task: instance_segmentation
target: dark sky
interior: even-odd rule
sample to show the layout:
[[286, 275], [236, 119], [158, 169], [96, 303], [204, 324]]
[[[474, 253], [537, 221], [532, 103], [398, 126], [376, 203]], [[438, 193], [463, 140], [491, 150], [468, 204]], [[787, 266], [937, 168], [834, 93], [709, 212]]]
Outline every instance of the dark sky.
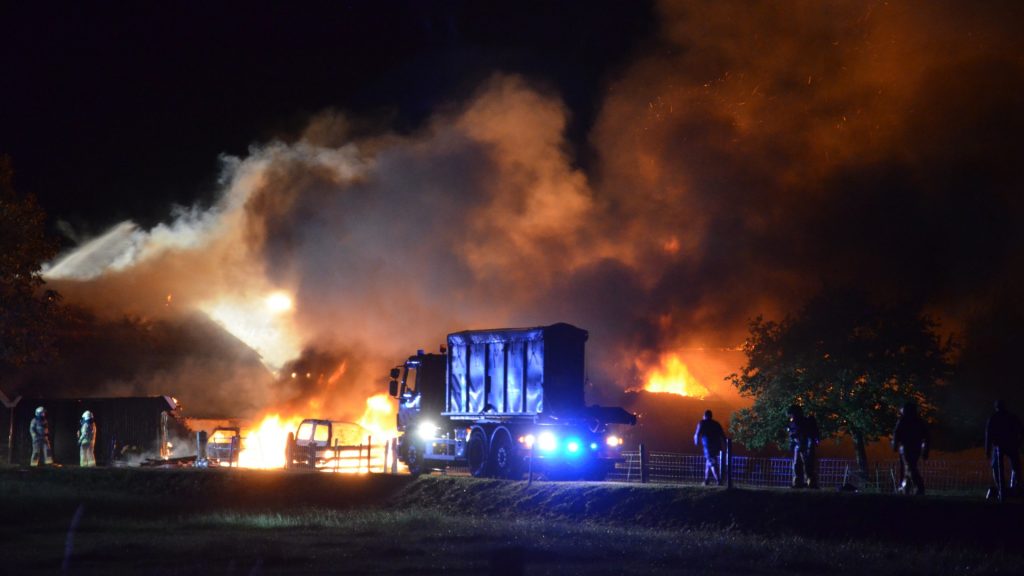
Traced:
[[[37, 194], [53, 222], [65, 219], [78, 233], [89, 235], [127, 217], [147, 226], [166, 218], [171, 203], [188, 204], [214, 194], [219, 154], [244, 155], [249, 145], [295, 134], [315, 112], [334, 107], [370, 124], [385, 124], [400, 131], [412, 129], [445, 103], [462, 98], [495, 71], [522, 73], [561, 96], [572, 111], [570, 138], [583, 143], [607, 78], [654, 35], [655, 23], [649, 3], [580, 1], [484, 3], [468, 1], [426, 2], [365, 2], [263, 7], [248, 3], [165, 3], [116, 6], [71, 3], [63, 7], [8, 2], [0, 13], [0, 128], [0, 151], [13, 157], [19, 189]], [[588, 150], [580, 149], [578, 159], [586, 163]]]

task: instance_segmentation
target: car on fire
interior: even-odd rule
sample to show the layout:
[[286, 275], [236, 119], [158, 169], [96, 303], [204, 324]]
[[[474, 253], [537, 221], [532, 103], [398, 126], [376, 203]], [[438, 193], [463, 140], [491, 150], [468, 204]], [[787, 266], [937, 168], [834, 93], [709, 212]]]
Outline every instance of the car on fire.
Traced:
[[210, 435], [206, 445], [206, 457], [209, 465], [216, 466], [237, 466], [241, 448], [241, 432], [239, 427], [229, 427], [216, 427]]
[[323, 469], [328, 471], [351, 472], [368, 471], [376, 461], [383, 462], [383, 448], [379, 446], [374, 447], [371, 433], [365, 428], [357, 423], [324, 419], [304, 419], [295, 432], [289, 432], [285, 450], [285, 468]]

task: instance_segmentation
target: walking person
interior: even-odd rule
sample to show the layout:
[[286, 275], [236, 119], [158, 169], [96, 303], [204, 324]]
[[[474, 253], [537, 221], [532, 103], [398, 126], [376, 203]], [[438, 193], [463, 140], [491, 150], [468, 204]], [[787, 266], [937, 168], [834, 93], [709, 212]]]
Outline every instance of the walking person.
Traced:
[[[900, 415], [893, 433], [892, 444], [893, 450], [899, 452], [904, 470], [910, 474], [910, 478], [914, 485], [916, 494], [922, 496], [925, 492], [925, 485], [918, 466], [920, 459], [928, 460], [929, 438], [928, 426], [918, 413], [916, 404], [912, 402], [907, 402], [900, 411]], [[900, 485], [900, 491], [906, 493], [909, 489], [905, 473]]]
[[[1017, 490], [1021, 471], [1020, 460], [1020, 451], [1024, 429], [1019, 418], [1014, 414], [1005, 409], [1005, 405], [1001, 400], [997, 400], [994, 405], [995, 410], [986, 425], [985, 443], [986, 455], [991, 461], [997, 496], [1001, 502], [1007, 494], [1014, 494]], [[1004, 489], [1003, 459], [1004, 455], [1008, 459], [1011, 467], [1009, 490]]]
[[722, 480], [720, 470], [720, 458], [725, 435], [722, 427], [714, 418], [711, 410], [705, 410], [703, 419], [698, 424], [694, 436], [694, 445], [702, 445], [705, 459], [704, 486], [708, 485], [712, 476], [717, 485], [722, 485]]
[[789, 421], [787, 426], [793, 457], [792, 467], [793, 477], [791, 487], [796, 488], [808, 487], [815, 490], [819, 487], [816, 466], [816, 448], [820, 440], [820, 434], [817, 422], [813, 416], [805, 415], [801, 406], [795, 404], [788, 407], [787, 414]]
[[80, 449], [80, 467], [93, 467], [96, 465], [94, 452], [95, 446], [97, 428], [91, 411], [85, 410], [82, 415], [79, 428], [77, 435], [78, 444]]
[[45, 408], [41, 406], [36, 408], [33, 418], [30, 423], [30, 434], [32, 445], [32, 450], [30, 466], [49, 465], [53, 464], [48, 423]]

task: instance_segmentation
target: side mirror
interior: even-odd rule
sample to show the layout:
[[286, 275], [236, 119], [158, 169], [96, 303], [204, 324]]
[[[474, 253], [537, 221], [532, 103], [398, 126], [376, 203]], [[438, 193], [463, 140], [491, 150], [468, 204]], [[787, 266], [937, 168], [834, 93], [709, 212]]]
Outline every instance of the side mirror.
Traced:
[[393, 379], [389, 383], [389, 392], [390, 396], [394, 397], [398, 397], [398, 384], [397, 380]]
[[390, 370], [390, 377], [394, 380], [398, 378], [400, 374], [400, 369], [396, 367]]

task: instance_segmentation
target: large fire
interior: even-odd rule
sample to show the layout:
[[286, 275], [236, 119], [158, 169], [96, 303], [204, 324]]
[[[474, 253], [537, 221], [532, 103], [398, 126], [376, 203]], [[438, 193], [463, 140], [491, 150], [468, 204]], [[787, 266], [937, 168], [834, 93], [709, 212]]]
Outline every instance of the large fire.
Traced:
[[[349, 445], [343, 460], [339, 457], [340, 464], [336, 466], [325, 466], [325, 470], [342, 472], [363, 473], [382, 470], [385, 465], [385, 445], [397, 435], [394, 404], [387, 394], [378, 394], [367, 399], [365, 411], [357, 423], [365, 433], [357, 440], [358, 444]], [[303, 417], [295, 415], [283, 418], [278, 412], [266, 415], [255, 427], [242, 429], [241, 451], [238, 460], [239, 467], [267, 469], [284, 467], [287, 441], [289, 433], [296, 434]], [[363, 449], [369, 454], [370, 466], [364, 462]]]
[[288, 433], [296, 430], [302, 418], [295, 416], [283, 419], [279, 414], [265, 416], [256, 428], [242, 431], [242, 449], [239, 455], [238, 463], [240, 467], [255, 468], [283, 468], [285, 464], [285, 451]]
[[644, 374], [642, 390], [650, 392], [679, 394], [678, 395], [703, 399], [709, 392], [693, 375], [677, 353], [666, 353], [661, 355], [658, 364], [646, 368], [638, 363], [638, 367]]
[[371, 433], [375, 442], [383, 442], [388, 441], [397, 436], [397, 426], [394, 400], [387, 394], [383, 393], [367, 398], [365, 411], [358, 423]]

